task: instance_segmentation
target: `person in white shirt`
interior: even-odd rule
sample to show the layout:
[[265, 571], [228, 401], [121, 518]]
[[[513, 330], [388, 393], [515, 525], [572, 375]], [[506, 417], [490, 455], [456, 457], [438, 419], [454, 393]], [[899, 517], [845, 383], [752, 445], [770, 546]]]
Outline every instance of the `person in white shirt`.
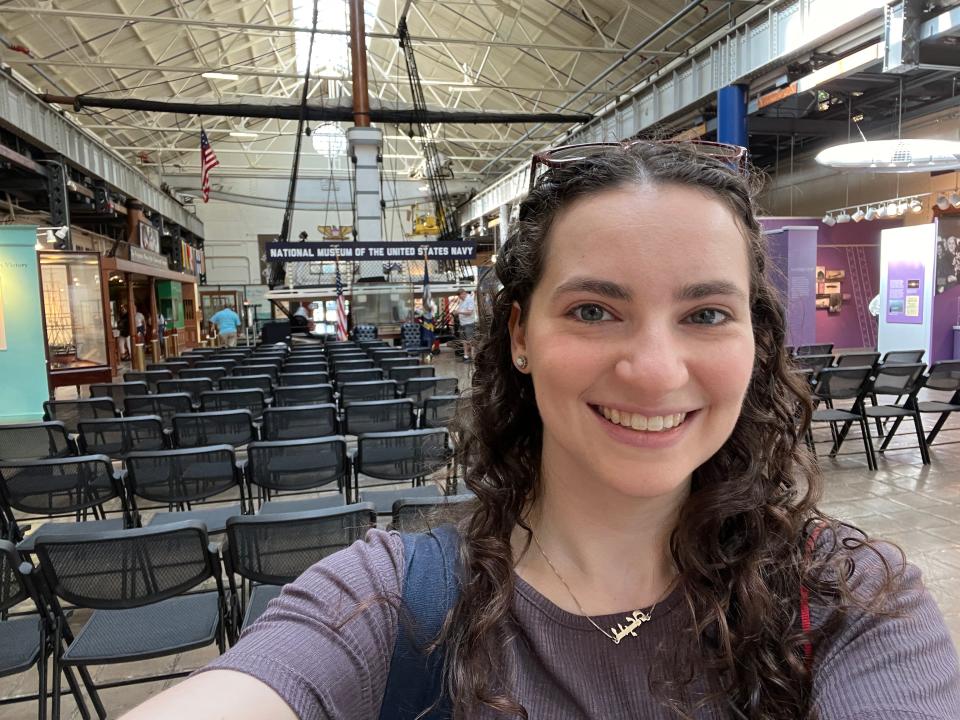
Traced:
[[473, 296], [465, 289], [461, 289], [458, 294], [460, 301], [457, 311], [459, 317], [464, 347], [464, 362], [470, 362], [473, 355], [473, 344], [472, 340], [475, 332], [477, 318], [475, 302]]

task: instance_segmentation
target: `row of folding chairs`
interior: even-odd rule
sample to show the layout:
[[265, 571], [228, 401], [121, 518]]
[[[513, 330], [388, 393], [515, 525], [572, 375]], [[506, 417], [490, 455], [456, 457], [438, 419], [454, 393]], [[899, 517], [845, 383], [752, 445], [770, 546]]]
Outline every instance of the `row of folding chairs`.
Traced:
[[884, 354], [882, 358], [879, 352], [855, 352], [845, 353], [835, 356], [829, 353], [797, 356], [792, 359], [794, 365], [802, 371], [806, 371], [811, 380], [815, 380], [817, 374], [826, 367], [860, 367], [864, 366], [875, 367], [891, 364], [906, 364], [922, 362], [925, 351], [921, 350], [890, 351]]
[[[856, 424], [861, 432], [864, 451], [870, 470], [877, 469], [877, 454], [886, 451], [904, 420], [911, 420], [923, 464], [930, 464], [929, 448], [940, 433], [951, 414], [960, 410], [960, 360], [936, 362], [928, 368], [924, 363], [886, 363], [878, 366], [826, 367], [819, 371], [811, 393], [815, 406], [811, 423], [828, 423], [831, 430], [831, 457], [836, 456], [850, 429]], [[927, 432], [922, 421], [924, 414], [937, 416], [932, 428]], [[876, 426], [880, 447], [874, 449], [871, 424]], [[807, 432], [807, 444], [815, 453], [815, 444], [812, 429]], [[849, 401], [849, 407], [836, 407], [836, 401]], [[890, 402], [880, 402], [879, 398], [891, 398]], [[925, 391], [925, 399], [918, 398], [921, 391]], [[893, 421], [888, 429], [884, 421]], [[938, 396], [933, 393], [944, 393], [950, 396]]]

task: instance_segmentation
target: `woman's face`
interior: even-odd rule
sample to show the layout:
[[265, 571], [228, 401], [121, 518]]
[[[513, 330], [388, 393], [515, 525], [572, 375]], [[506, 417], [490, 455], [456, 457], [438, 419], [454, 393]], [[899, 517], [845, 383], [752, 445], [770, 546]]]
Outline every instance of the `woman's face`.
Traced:
[[628, 497], [654, 497], [684, 489], [692, 471], [712, 456], [730, 436], [738, 418], [754, 364], [754, 345], [749, 302], [749, 270], [745, 238], [726, 206], [702, 192], [682, 186], [643, 187], [627, 185], [576, 200], [558, 215], [548, 235], [543, 275], [533, 293], [526, 318], [515, 306], [511, 323], [513, 354], [526, 356], [543, 425], [544, 482], [600, 483]]

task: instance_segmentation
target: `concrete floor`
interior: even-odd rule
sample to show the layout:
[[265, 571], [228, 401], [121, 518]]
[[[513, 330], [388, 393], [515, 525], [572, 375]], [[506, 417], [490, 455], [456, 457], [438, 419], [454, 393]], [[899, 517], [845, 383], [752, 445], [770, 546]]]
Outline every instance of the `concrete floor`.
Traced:
[[[937, 600], [956, 643], [960, 644], [960, 444], [946, 444], [959, 439], [960, 415], [955, 414], [931, 449], [931, 464], [924, 467], [915, 446], [916, 438], [906, 434], [896, 440], [889, 451], [880, 457], [878, 471], [868, 471], [858, 434], [849, 438], [843, 448], [844, 454], [834, 459], [824, 457], [828, 444], [818, 444], [827, 485], [822, 510], [858, 526], [872, 535], [898, 543], [905, 551], [909, 560], [922, 569], [928, 588]], [[152, 674], [198, 668], [215, 655], [215, 647], [161, 659], [91, 669], [95, 681], [140, 677]], [[116, 717], [177, 680], [139, 684], [100, 692], [110, 717]], [[0, 679], [0, 699], [36, 691], [36, 672]], [[456, 360], [446, 348], [437, 362], [438, 375], [456, 374], [461, 380], [461, 389], [468, 385], [471, 366]], [[22, 703], [13, 705], [0, 705], [0, 720], [26, 720], [37, 717], [37, 703]], [[63, 718], [80, 718], [70, 697], [64, 700]], [[819, 441], [829, 439], [828, 430], [822, 429], [815, 434]], [[924, 420], [929, 429], [935, 418], [931, 416]]]

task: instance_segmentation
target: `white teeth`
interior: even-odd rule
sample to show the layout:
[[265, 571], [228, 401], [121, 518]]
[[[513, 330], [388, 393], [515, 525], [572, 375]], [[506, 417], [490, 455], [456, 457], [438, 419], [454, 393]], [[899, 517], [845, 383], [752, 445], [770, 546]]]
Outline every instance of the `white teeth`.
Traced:
[[616, 424], [639, 431], [658, 432], [679, 426], [685, 420], [687, 413], [677, 413], [664, 416], [647, 417], [640, 414], [627, 412], [601, 406], [597, 407], [605, 418]]

